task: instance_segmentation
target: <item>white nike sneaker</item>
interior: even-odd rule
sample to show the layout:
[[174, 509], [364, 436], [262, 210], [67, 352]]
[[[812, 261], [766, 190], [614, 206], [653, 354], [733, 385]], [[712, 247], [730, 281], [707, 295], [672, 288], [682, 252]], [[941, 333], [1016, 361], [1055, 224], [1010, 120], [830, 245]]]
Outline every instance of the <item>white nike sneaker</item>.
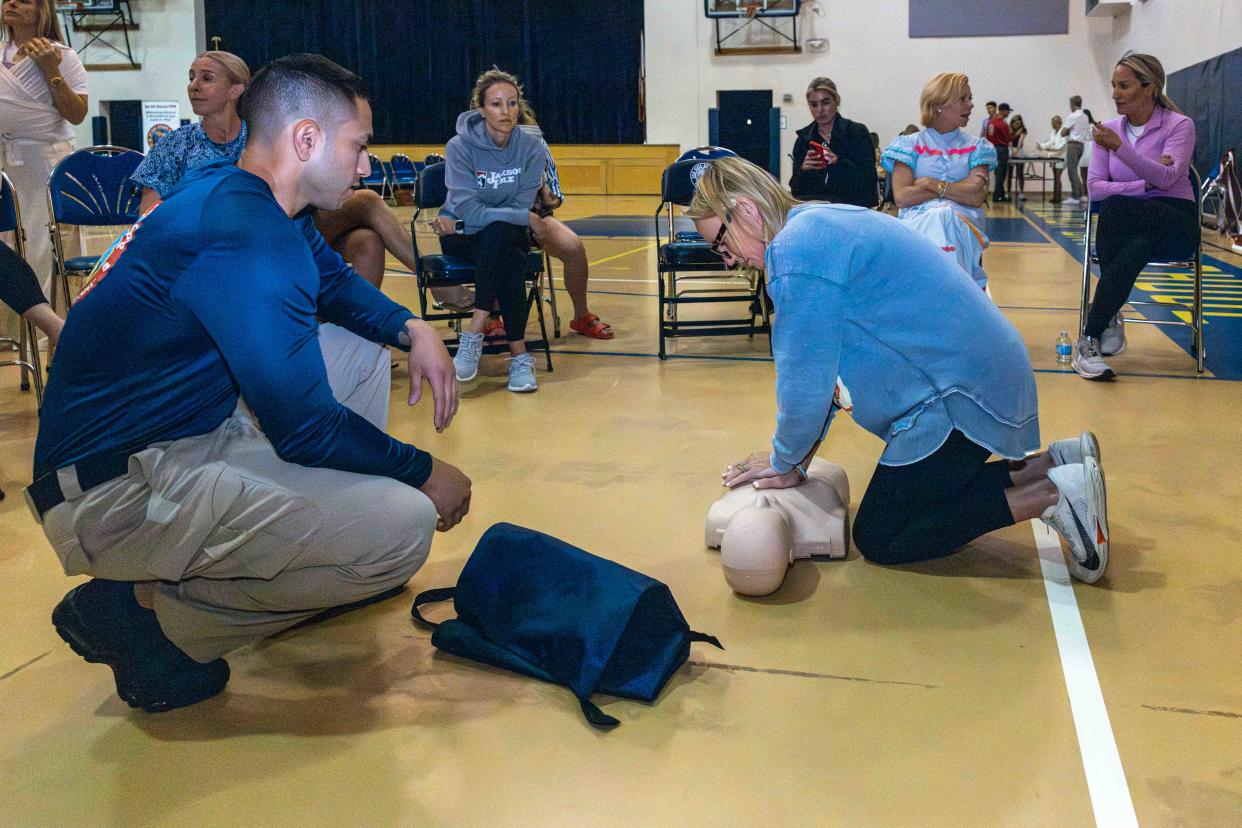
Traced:
[[1053, 467], [1048, 475], [1060, 493], [1059, 501], [1041, 515], [1041, 520], [1056, 531], [1070, 548], [1067, 558], [1068, 570], [1073, 577], [1085, 583], [1094, 583], [1102, 577], [1107, 566], [1109, 546], [1109, 536], [1104, 478], [1097, 461], [1087, 456], [1083, 463]]

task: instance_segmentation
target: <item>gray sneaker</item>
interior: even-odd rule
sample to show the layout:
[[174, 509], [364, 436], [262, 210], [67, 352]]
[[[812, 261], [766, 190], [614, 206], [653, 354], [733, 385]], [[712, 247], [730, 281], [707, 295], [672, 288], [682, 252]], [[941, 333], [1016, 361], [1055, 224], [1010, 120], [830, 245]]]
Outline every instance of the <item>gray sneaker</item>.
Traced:
[[514, 392], [532, 392], [537, 390], [537, 384], [535, 374], [535, 357], [529, 353], [521, 353], [510, 358], [508, 369], [508, 390]]
[[474, 379], [477, 375], [479, 362], [482, 352], [484, 341], [484, 335], [461, 331], [459, 338], [459, 343], [457, 351], [453, 359], [457, 379], [461, 382], [466, 382]]
[[1109, 549], [1109, 537], [1106, 498], [1103, 474], [1095, 460], [1087, 456], [1083, 463], [1055, 467], [1049, 471], [1049, 478], [1061, 493], [1057, 504], [1048, 508], [1041, 517], [1042, 521], [1057, 532], [1069, 547], [1068, 568], [1072, 577], [1089, 584], [1098, 581], [1106, 569]]
[[1083, 431], [1078, 438], [1069, 438], [1052, 442], [1048, 449], [1056, 466], [1084, 463], [1084, 457], [1092, 457], [1099, 465], [1101, 458], [1100, 446], [1096, 437], [1091, 431]]
[[1072, 367], [1082, 377], [1092, 380], [1111, 380], [1116, 374], [1102, 358], [1097, 341], [1090, 337], [1081, 337], [1075, 345]]
[[1102, 356], [1112, 356], [1120, 354], [1126, 350], [1126, 337], [1124, 329], [1124, 317], [1119, 311], [1114, 318], [1110, 321], [1109, 325], [1102, 333], [1099, 340], [1099, 349]]

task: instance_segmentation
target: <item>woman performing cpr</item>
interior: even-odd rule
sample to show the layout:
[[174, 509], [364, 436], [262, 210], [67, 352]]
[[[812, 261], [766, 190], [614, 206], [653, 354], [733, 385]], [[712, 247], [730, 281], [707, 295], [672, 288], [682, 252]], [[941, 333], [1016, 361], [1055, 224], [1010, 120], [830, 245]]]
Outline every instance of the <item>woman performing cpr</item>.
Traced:
[[1098, 444], [1090, 433], [1053, 443], [1047, 451], [1027, 457], [1039, 447], [1036, 389], [1025, 346], [1016, 330], [978, 288], [931, 242], [889, 216], [846, 204], [799, 204], [765, 170], [736, 157], [714, 161], [701, 178], [687, 214], [727, 263], [766, 269], [774, 311], [773, 350], [776, 367], [777, 424], [771, 448], [729, 466], [724, 475], [725, 486], [797, 487], [837, 408], [845, 408], [860, 425], [887, 443], [853, 523], [853, 540], [864, 557], [878, 564], [902, 564], [947, 556], [980, 535], [1039, 516], [1068, 543], [1070, 572], [1088, 584], [1102, 577], [1108, 556], [1108, 522]]

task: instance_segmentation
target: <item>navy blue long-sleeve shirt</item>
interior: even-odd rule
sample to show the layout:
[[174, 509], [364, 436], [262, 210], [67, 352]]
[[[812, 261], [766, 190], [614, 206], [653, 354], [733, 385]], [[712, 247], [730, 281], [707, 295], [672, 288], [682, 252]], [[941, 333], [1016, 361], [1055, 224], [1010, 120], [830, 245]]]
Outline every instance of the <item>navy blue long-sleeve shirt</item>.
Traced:
[[153, 443], [211, 432], [234, 411], [240, 393], [253, 411], [280, 458], [293, 463], [388, 477], [419, 487], [431, 472], [431, 455], [387, 435], [333, 398], [317, 338], [318, 317], [373, 341], [395, 345], [411, 314], [361, 278], [324, 242], [309, 216], [289, 219], [264, 181], [224, 160], [194, 170], [115, 243], [67, 318], [46, 389], [34, 459], [34, 477], [103, 452], [137, 451]]

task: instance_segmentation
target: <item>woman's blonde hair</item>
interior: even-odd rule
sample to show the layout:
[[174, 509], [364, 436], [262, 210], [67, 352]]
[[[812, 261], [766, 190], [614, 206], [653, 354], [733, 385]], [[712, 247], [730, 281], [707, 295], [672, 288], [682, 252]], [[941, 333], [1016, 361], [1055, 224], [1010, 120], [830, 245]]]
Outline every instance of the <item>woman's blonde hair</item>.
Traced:
[[925, 84], [920, 97], [920, 104], [921, 122], [924, 127], [931, 127], [934, 121], [937, 107], [942, 107], [961, 95], [969, 81], [968, 77], [964, 74], [955, 72], [943, 72], [934, 76]]
[[826, 77], [815, 77], [808, 85], [806, 92], [808, 99], [812, 92], [819, 91], [825, 92], [833, 102], [834, 106], [840, 108], [841, 97], [837, 89], [835, 82]]
[[220, 65], [233, 83], [248, 86], [251, 79], [251, 72], [245, 61], [238, 56], [230, 52], [218, 50], [208, 50], [197, 55], [196, 59], [208, 58]]
[[495, 85], [504, 83], [511, 85], [518, 91], [519, 106], [524, 100], [524, 94], [523, 89], [516, 76], [493, 66], [492, 68], [482, 73], [477, 79], [471, 95], [471, 109], [481, 109], [488, 89]]
[[[694, 195], [684, 214], [692, 220], [715, 218], [723, 222], [735, 208], [739, 197], [747, 197], [756, 204], [762, 224], [762, 241], [766, 244], [783, 228], [791, 209], [799, 203], [764, 169], [740, 157], [723, 157], [710, 162], [697, 184]], [[726, 234], [730, 241], [731, 249], [736, 250], [739, 239], [734, 234], [735, 222], [731, 222]]]
[[1181, 113], [1181, 111], [1167, 95], [1164, 90], [1166, 79], [1166, 75], [1162, 65], [1156, 57], [1147, 54], [1135, 53], [1124, 57], [1115, 65], [1128, 67], [1136, 76], [1143, 86], [1153, 86], [1155, 92], [1154, 99], [1156, 104], [1166, 109]]
[[[62, 32], [53, 0], [35, 0], [38, 4], [38, 13], [35, 36], [45, 38], [61, 44], [66, 43]], [[13, 40], [15, 36], [11, 26], [5, 26], [6, 40]]]

